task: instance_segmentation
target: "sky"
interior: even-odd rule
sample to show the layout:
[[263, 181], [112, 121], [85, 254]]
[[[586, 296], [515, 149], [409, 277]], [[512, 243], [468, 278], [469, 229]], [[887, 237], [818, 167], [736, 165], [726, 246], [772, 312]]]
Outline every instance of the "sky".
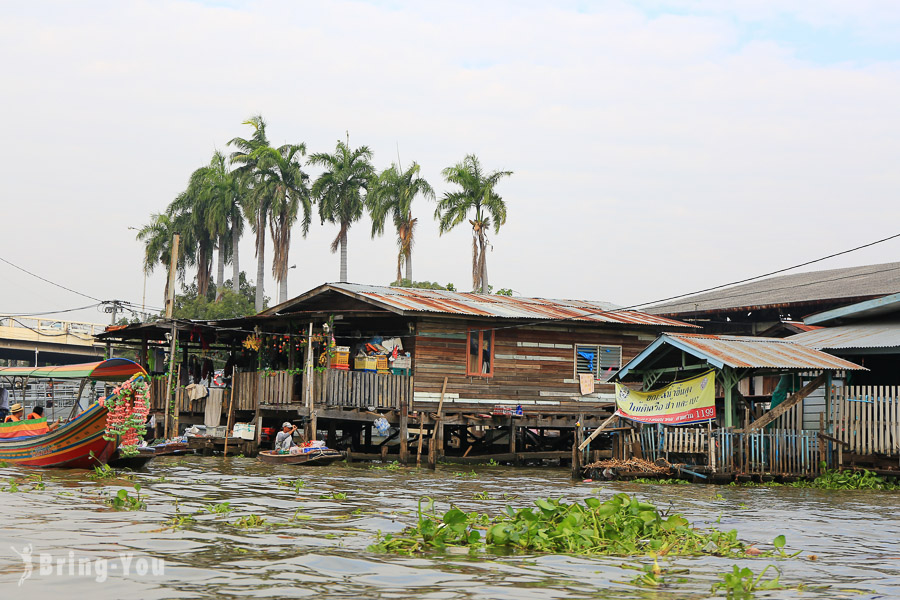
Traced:
[[[0, 2], [0, 257], [90, 297], [143, 303], [142, 249], [134, 233], [185, 188], [190, 174], [236, 136], [249, 137], [248, 116], [263, 115], [273, 144], [304, 142], [310, 152], [332, 152], [338, 138], [371, 148], [377, 169], [416, 161], [439, 195], [451, 190], [440, 171], [474, 152], [486, 168], [514, 171], [496, 190], [508, 204], [508, 221], [490, 240], [490, 283], [526, 296], [599, 300], [625, 305], [643, 303], [776, 270], [900, 232], [900, 118], [900, 3], [889, 0], [713, 0], [450, 2], [153, 1]], [[414, 278], [471, 289], [471, 230], [465, 226], [439, 236], [432, 201], [419, 197], [413, 207], [419, 222], [413, 260]], [[289, 296], [339, 279], [339, 256], [328, 251], [338, 227], [315, 220], [306, 239], [296, 230], [290, 252]], [[0, 262], [0, 315], [65, 310], [94, 302], [40, 281]], [[395, 279], [395, 237], [372, 238], [367, 216], [349, 231], [349, 281], [385, 285]], [[900, 260], [900, 239], [816, 265], [827, 268]], [[165, 272], [161, 267], [146, 278], [146, 305], [162, 307]], [[248, 233], [241, 243], [240, 266], [255, 278], [254, 238]], [[72, 319], [104, 323], [110, 317], [95, 308], [65, 314]], [[269, 262], [265, 294], [278, 297]]]

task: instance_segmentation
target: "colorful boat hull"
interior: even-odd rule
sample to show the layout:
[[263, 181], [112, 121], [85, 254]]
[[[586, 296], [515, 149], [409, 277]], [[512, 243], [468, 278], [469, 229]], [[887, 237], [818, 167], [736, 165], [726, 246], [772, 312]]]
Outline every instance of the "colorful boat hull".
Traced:
[[108, 441], [104, 439], [107, 409], [99, 404], [93, 404], [75, 419], [51, 432], [23, 439], [11, 440], [0, 440], [0, 461], [13, 465], [49, 468], [81, 468], [86, 469], [105, 464], [112, 456], [118, 445], [117, 441]]

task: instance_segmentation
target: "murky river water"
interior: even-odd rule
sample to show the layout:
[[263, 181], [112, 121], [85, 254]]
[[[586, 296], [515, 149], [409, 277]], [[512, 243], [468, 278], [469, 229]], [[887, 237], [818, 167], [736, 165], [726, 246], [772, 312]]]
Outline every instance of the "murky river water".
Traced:
[[[779, 534], [786, 534], [789, 549], [803, 550], [805, 554], [791, 560], [747, 559], [739, 562], [757, 571], [774, 562], [783, 572], [782, 581], [790, 585], [829, 585], [828, 589], [767, 591], [768, 598], [900, 598], [900, 521], [896, 509], [899, 492], [841, 492], [786, 488], [741, 488], [694, 485], [667, 486], [620, 483], [572, 483], [563, 469], [440, 466], [435, 472], [416, 468], [374, 469], [365, 463], [314, 468], [269, 466], [252, 459], [189, 456], [157, 458], [135, 476], [148, 507], [140, 512], [110, 510], [101, 495], [131, 486], [130, 480], [90, 480], [87, 472], [39, 471], [0, 467], [0, 598], [266, 598], [270, 597], [479, 599], [598, 598], [710, 598], [710, 584], [735, 561], [708, 557], [665, 560], [663, 564], [689, 568], [688, 581], [652, 591], [627, 584], [636, 571], [621, 568], [624, 559], [558, 556], [481, 556], [474, 559], [464, 554], [418, 557], [383, 555], [367, 551], [379, 532], [398, 532], [413, 522], [418, 497], [432, 496], [446, 509], [451, 501], [464, 510], [500, 511], [507, 503], [522, 507], [541, 497], [581, 498], [597, 494], [602, 500], [621, 490], [684, 514], [695, 524], [738, 530], [742, 540], [766, 546]], [[270, 528], [241, 530], [232, 524], [249, 514], [266, 518]], [[209, 504], [230, 502], [230, 514], [197, 513]], [[165, 528], [175, 513], [196, 518], [179, 529]], [[298, 489], [276, 483], [279, 476], [284, 484], [301, 478], [306, 486]], [[30, 576], [20, 555], [30, 546]], [[43, 488], [34, 481], [34, 475], [43, 475]], [[486, 491], [491, 500], [473, 498]], [[801, 556], [817, 554], [816, 562]]]

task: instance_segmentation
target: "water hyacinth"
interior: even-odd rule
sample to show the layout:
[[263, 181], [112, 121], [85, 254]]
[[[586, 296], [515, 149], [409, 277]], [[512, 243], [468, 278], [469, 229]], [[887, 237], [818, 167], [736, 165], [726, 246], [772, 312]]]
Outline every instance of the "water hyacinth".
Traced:
[[561, 500], [541, 499], [535, 502], [535, 508], [507, 508], [504, 514], [492, 516], [475, 512], [466, 513], [455, 507], [440, 516], [435, 513], [432, 499], [419, 504], [418, 523], [398, 536], [387, 535], [371, 548], [376, 551], [408, 553], [445, 549], [450, 546], [468, 547], [472, 552], [482, 548], [492, 551], [609, 555], [712, 555], [736, 557], [745, 555], [746, 546], [738, 540], [736, 531], [701, 530], [695, 528], [681, 515], [661, 515], [655, 506], [620, 493], [605, 501], [590, 497], [581, 502], [567, 503]]

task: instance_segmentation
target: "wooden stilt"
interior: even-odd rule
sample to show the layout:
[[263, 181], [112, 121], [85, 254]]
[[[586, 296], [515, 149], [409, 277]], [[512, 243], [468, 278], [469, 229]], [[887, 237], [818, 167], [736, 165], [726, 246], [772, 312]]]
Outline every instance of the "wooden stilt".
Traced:
[[230, 393], [229, 406], [226, 421], [225, 441], [223, 455], [227, 457], [228, 446], [229, 432], [231, 428], [232, 409], [233, 409], [234, 392], [233, 377], [232, 380], [232, 385]]
[[432, 430], [432, 435], [429, 444], [429, 449], [428, 464], [429, 468], [434, 469], [439, 458], [439, 445], [441, 444], [442, 414], [443, 405], [448, 379], [446, 376], [443, 382], [442, 389], [437, 412]]
[[406, 465], [409, 461], [408, 438], [408, 405], [405, 399], [400, 402], [399, 426], [400, 430], [399, 437], [400, 437], [399, 456], [400, 463]]
[[420, 412], [418, 415], [418, 422], [419, 430], [417, 447], [416, 458], [416, 463], [417, 467], [420, 466], [423, 442], [423, 434], [425, 426], [425, 414]]

